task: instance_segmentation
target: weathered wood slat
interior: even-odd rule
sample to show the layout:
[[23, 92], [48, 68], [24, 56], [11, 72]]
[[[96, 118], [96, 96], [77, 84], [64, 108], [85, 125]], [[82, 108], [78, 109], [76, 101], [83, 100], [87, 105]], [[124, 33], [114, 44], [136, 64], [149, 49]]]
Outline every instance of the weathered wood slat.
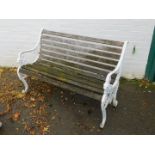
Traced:
[[93, 91], [99, 93], [103, 93], [103, 89], [102, 85], [104, 84], [99, 85], [99, 81], [98, 83], [89, 83], [89, 81], [81, 78], [76, 77], [78, 76], [72, 76], [74, 75], [67, 74], [60, 69], [56, 68], [50, 68], [52, 67], [48, 68], [47, 66], [40, 65], [38, 64], [34, 64], [32, 65], [28, 65], [23, 68], [33, 71], [37, 73], [41, 73], [41, 74], [58, 80], [68, 83], [75, 85], [79, 87], [87, 89], [91, 91]]
[[48, 69], [53, 68], [51, 69], [61, 70], [62, 73], [69, 74], [71, 76], [77, 77], [79, 79], [83, 79], [89, 83], [91, 83], [90, 85], [92, 84], [94, 86], [97, 84], [98, 85], [100, 86], [98, 87], [103, 86], [104, 80], [104, 79], [101, 80], [97, 78], [94, 78], [90, 76], [79, 73], [72, 69], [66, 69], [65, 67], [65, 70], [63, 65], [62, 67], [58, 65], [54, 65], [45, 61], [40, 60], [42, 61], [38, 61], [32, 65], [39, 65], [47, 67]]
[[113, 45], [122, 47], [123, 46], [123, 42], [119, 41], [115, 41], [111, 40], [101, 39], [90, 37], [83, 36], [71, 34], [57, 32], [46, 30], [45, 29], [42, 31], [42, 35], [45, 34], [49, 34], [57, 36], [65, 37], [74, 39], [87, 41], [90, 42], [94, 42], [104, 44]]
[[67, 66], [72, 66], [76, 68], [85, 70], [96, 73], [96, 74], [103, 75], [106, 73], [108, 73], [111, 71], [107, 69], [102, 69], [97, 67], [88, 65], [83, 63], [73, 61], [65, 59], [66, 58], [60, 58], [52, 56], [46, 55], [48, 56], [44, 55], [40, 55], [40, 57], [48, 60], [52, 62], [53, 61], [55, 61], [66, 65]]
[[109, 47], [103, 46], [102, 49], [94, 49], [89, 47], [88, 49], [88, 47], [84, 47], [70, 44], [63, 43], [54, 41], [53, 40], [41, 39], [41, 45], [43, 44], [47, 44], [52, 46], [56, 46], [68, 49], [80, 51], [91, 51], [89, 50], [94, 51], [102, 52], [103, 53], [105, 51], [112, 53], [120, 54], [121, 53], [121, 49], [119, 48]]
[[104, 81], [106, 77], [107, 73], [103, 74], [104, 75], [96, 74], [96, 73], [81, 69], [77, 68], [76, 68], [73, 66], [68, 66], [62, 63], [61, 63], [54, 61], [50, 61], [46, 59], [42, 58], [41, 58], [35, 63], [40, 63], [49, 65], [53, 67], [53, 66], [59, 68], [63, 69], [65, 71], [72, 72], [70, 73], [77, 74], [77, 73], [81, 75], [82, 76], [86, 76], [94, 78], [92, 79], [96, 79], [103, 80]]
[[80, 46], [82, 47], [95, 49], [98, 50], [96, 49], [100, 50], [104, 50], [106, 46], [107, 47], [110, 47], [118, 49], [122, 49], [122, 47], [118, 46], [109, 45], [105, 44], [100, 44], [93, 42], [89, 43], [91, 42], [89, 42], [78, 40], [68, 38], [64, 38], [59, 36], [54, 36], [47, 34], [43, 34], [41, 39], [44, 40], [49, 40], [51, 41], [63, 43], [76, 46]]
[[42, 56], [43, 55], [51, 57], [50, 56], [57, 58], [61, 59], [60, 58], [73, 61], [76, 62], [84, 64], [91, 66], [94, 66], [102, 69], [104, 68], [109, 70], [113, 70], [115, 67], [115, 65], [104, 63], [100, 63], [96, 61], [90, 60], [92, 59], [87, 59], [83, 57], [81, 57], [74, 55], [70, 55], [72, 54], [67, 55], [63, 53], [59, 53], [54, 51], [49, 52], [45, 50], [41, 50], [43, 51], [39, 54]]
[[77, 86], [72, 85], [67, 83], [64, 83], [64, 82], [53, 79], [52, 79], [49, 77], [44, 76], [39, 73], [37, 73], [37, 74], [30, 70], [23, 69], [19, 70], [23, 73], [33, 76], [35, 76], [39, 79], [48, 83], [50, 83], [56, 86], [66, 89], [79, 94], [87, 96], [96, 100], [99, 100], [100, 102], [102, 95], [103, 94], [99, 94], [92, 91], [81, 88]]
[[65, 70], [63, 65], [61, 68], [61, 66], [53, 64], [50, 63], [42, 60], [40, 60], [35, 63], [34, 64], [34, 65], [38, 65], [38, 64], [42, 66], [45, 66], [50, 69], [51, 68], [53, 68], [61, 70], [63, 73], [68, 74], [71, 76], [77, 77], [77, 78], [86, 80], [87, 81], [90, 83], [95, 83], [95, 86], [97, 82], [98, 84], [96, 85], [101, 85], [99, 86], [103, 85], [104, 81], [104, 79], [101, 80], [97, 78], [94, 78], [90, 76], [79, 73], [72, 69], [66, 69], [65, 67]]
[[[99, 55], [93, 54], [96, 52], [94, 51], [88, 51], [82, 52], [71, 50], [65, 49], [58, 47], [43, 45], [42, 46], [40, 54], [41, 53], [44, 51], [52, 52], [53, 51], [60, 53], [62, 53], [68, 55], [75, 55], [77, 57], [83, 58], [82, 57], [92, 60], [99, 62], [97, 63], [103, 62], [101, 63], [106, 63], [110, 65], [110, 64], [115, 65], [118, 63], [118, 60], [120, 56], [116, 55], [109, 54], [107, 55], [100, 53], [100, 55], [98, 54]], [[106, 56], [103, 56], [104, 55]]]

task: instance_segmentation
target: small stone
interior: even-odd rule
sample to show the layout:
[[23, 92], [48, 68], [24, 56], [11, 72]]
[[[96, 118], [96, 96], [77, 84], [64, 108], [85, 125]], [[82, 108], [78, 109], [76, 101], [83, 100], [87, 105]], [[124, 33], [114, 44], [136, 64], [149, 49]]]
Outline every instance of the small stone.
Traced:
[[55, 118], [55, 116], [53, 116], [52, 119], [53, 121]]
[[47, 92], [51, 92], [50, 88], [49, 90], [48, 88]]
[[102, 130], [98, 129], [97, 128], [97, 132], [100, 132]]

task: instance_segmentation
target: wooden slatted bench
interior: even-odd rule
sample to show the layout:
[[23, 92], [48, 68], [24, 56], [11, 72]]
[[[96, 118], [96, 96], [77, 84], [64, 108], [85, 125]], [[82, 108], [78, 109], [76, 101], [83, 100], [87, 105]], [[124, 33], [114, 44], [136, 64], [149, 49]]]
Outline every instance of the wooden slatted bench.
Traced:
[[76, 35], [64, 33], [50, 31], [44, 29], [41, 34], [40, 42], [33, 50], [26, 51], [19, 53], [17, 61], [18, 61], [19, 65], [17, 72], [19, 78], [23, 83], [25, 87], [24, 92], [28, 92], [28, 85], [25, 79], [27, 75], [32, 75], [42, 80], [50, 83], [57, 86], [89, 97], [97, 100], [101, 101], [102, 121], [99, 127], [103, 128], [106, 120], [106, 107], [111, 103], [115, 106], [117, 106], [116, 96], [119, 84], [119, 80], [121, 75], [122, 62], [127, 42], [108, 40]]

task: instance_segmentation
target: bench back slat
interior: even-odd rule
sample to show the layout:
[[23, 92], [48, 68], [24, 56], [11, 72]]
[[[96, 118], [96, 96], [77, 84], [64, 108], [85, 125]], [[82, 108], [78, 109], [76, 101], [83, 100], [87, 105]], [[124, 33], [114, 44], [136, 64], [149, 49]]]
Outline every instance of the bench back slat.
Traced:
[[41, 43], [40, 50], [40, 55], [39, 60], [44, 61], [51, 63], [51, 67], [54, 63], [61, 66], [62, 65], [66, 67], [67, 68], [71, 68], [77, 70], [82, 73], [80, 74], [88, 74], [91, 76], [95, 76], [100, 79], [106, 76], [110, 71], [114, 70], [114, 69], [118, 63], [121, 53], [123, 45], [124, 42], [118, 41], [108, 40], [89, 37], [64, 33], [57, 32], [46, 30], [45, 29], [42, 31], [40, 45]]
[[64, 37], [65, 38], [69, 38], [77, 40], [86, 41], [91, 42], [104, 44], [116, 46], [122, 47], [124, 43], [120, 41], [116, 41], [110, 40], [101, 39], [89, 37], [77, 35], [64, 33], [51, 31], [45, 29], [42, 31], [42, 35], [45, 34], [56, 36]]
[[90, 48], [83, 47], [79, 46], [75, 46], [71, 45], [63, 44], [55, 42], [42, 41], [42, 48], [46, 48], [47, 47], [53, 49], [58, 49], [70, 51], [79, 53], [88, 54], [94, 54], [92, 55], [96, 56], [94, 55], [99, 56], [109, 57], [110, 56], [112, 58], [118, 58], [120, 57], [120, 53], [116, 53], [109, 51], [102, 50], [98, 50]]
[[94, 66], [99, 68], [110, 69], [110, 70], [115, 68], [115, 65], [114, 64], [110, 64], [101, 62], [99, 62], [89, 59], [86, 58], [78, 55], [79, 58], [77, 59], [76, 55], [74, 55], [74, 53], [69, 54], [71, 55], [67, 55], [64, 53], [59, 53], [55, 51], [50, 52], [46, 51], [43, 51], [45, 52], [40, 55], [42, 55], [52, 57], [56, 57], [64, 59], [66, 59], [66, 61], [71, 60], [69, 61], [79, 62], [83, 64], [90, 65], [90, 67]]
[[67, 40], [63, 38], [62, 41], [56, 41], [50, 38], [46, 39], [44, 38], [44, 34], [42, 37], [42, 42], [46, 44], [50, 44], [54, 46], [57, 46], [66, 48], [75, 50], [76, 47], [76, 50], [82, 50], [84, 47], [84, 51], [85, 49], [88, 50], [92, 50], [104, 52], [105, 50], [105, 52], [108, 51], [115, 54], [116, 52], [116, 54], [119, 53], [117, 54], [121, 53], [121, 49], [120, 47], [108, 46], [104, 44], [99, 44], [99, 45], [95, 43], [90, 43], [92, 44], [88, 43], [90, 44], [83, 42], [85, 41], [81, 42], [78, 40], [74, 40], [74, 43], [72, 43], [67, 37]]
[[67, 66], [73, 66], [75, 68], [82, 69], [80, 70], [85, 70], [96, 73], [97, 74], [103, 75], [104, 73], [108, 73], [111, 71], [107, 69], [102, 68], [104, 69], [95, 66], [86, 64], [87, 63], [82, 63], [78, 61], [72, 60], [67, 60], [65, 57], [63, 58], [59, 56], [55, 57], [56, 56], [42, 55], [41, 54], [41, 58], [47, 59], [48, 60], [52, 63], [53, 61], [63, 64]]

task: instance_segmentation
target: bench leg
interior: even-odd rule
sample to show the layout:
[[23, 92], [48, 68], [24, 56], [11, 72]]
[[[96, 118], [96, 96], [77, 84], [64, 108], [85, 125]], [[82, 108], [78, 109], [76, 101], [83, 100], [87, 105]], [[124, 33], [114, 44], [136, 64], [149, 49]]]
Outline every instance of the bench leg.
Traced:
[[106, 120], [106, 108], [108, 104], [107, 96], [108, 95], [104, 94], [101, 101], [101, 107], [102, 117], [102, 121], [100, 125], [100, 128], [103, 128], [105, 124]]
[[20, 68], [20, 66], [17, 70], [17, 74], [19, 78], [23, 83], [25, 88], [26, 89], [22, 90], [22, 93], [24, 93], [28, 92], [28, 88], [29, 88], [27, 83], [25, 79], [27, 76], [26, 75], [19, 72]]
[[118, 104], [117, 97], [117, 93], [119, 85], [119, 82], [117, 82], [114, 88], [113, 93], [113, 99], [112, 104], [115, 108]]

